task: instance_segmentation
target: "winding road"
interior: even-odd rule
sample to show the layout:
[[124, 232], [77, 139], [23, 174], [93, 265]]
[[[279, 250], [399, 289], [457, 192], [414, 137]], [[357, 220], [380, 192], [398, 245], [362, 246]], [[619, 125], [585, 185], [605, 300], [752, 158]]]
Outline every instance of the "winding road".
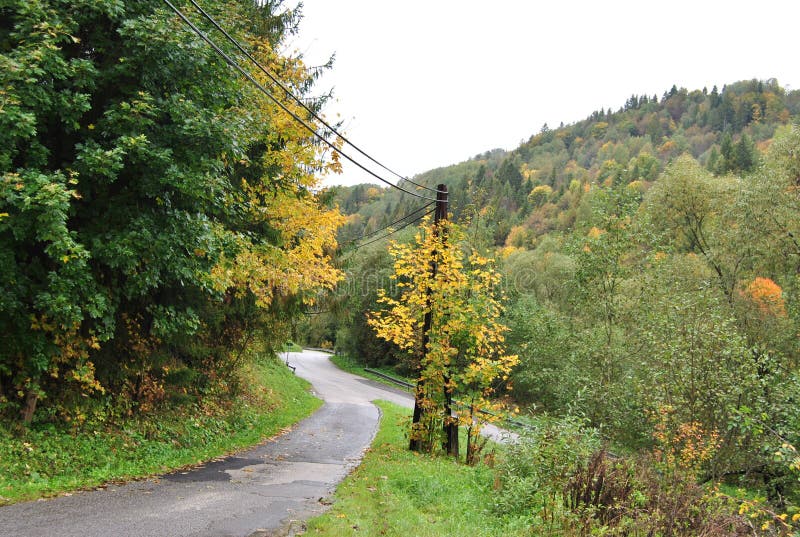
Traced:
[[310, 381], [314, 392], [326, 402], [319, 410], [287, 432], [254, 448], [192, 470], [93, 491], [81, 492], [55, 498], [0, 507], [0, 536], [5, 537], [108, 537], [233, 537], [273, 535], [325, 509], [324, 500], [359, 461], [372, 440], [378, 427], [379, 411], [371, 402], [378, 399], [388, 400], [404, 406], [414, 406], [411, 395], [342, 371], [331, 364], [326, 353], [312, 351], [289, 354], [289, 360], [298, 375]]

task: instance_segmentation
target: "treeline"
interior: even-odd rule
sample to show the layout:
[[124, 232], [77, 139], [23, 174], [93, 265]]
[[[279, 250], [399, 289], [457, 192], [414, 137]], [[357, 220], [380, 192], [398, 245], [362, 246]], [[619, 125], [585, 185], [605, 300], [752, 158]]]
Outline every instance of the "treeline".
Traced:
[[[582, 121], [552, 129], [545, 125], [525, 143], [511, 152], [493, 150], [456, 165], [426, 172], [415, 177], [415, 181], [428, 185], [447, 184], [451, 193], [451, 206], [455, 220], [469, 219], [482, 210], [483, 232], [493, 246], [534, 246], [540, 236], [555, 231], [569, 231], [576, 222], [578, 205], [575, 190], [588, 184], [627, 184], [635, 181], [652, 182], [670, 161], [683, 154], [690, 154], [715, 174], [748, 172], [757, 165], [759, 152], [763, 150], [779, 126], [789, 124], [800, 112], [800, 90], [786, 91], [775, 79], [742, 81], [716, 88], [691, 91], [673, 86], [661, 96], [632, 95], [621, 108], [595, 111]], [[375, 186], [340, 187], [337, 199], [345, 214], [353, 215], [339, 236], [347, 240], [378, 228], [413, 210], [416, 202], [390, 191], [368, 204], [360, 192]], [[351, 212], [353, 199], [362, 196], [356, 213]]]
[[[39, 0], [5, 2], [0, 9], [0, 380], [0, 417], [7, 422], [80, 422], [88, 417], [125, 416], [233, 390], [238, 364], [255, 339], [267, 353], [287, 337], [290, 321], [298, 315], [305, 299], [335, 284], [340, 274], [327, 262], [341, 216], [319, 203], [315, 173], [330, 167], [310, 135], [236, 73], [161, 1], [123, 2], [112, 0], [73, 3]], [[300, 14], [277, 1], [209, 0], [203, 6], [285, 84], [301, 95], [313, 85], [315, 71], [306, 68], [300, 59], [280, 54], [281, 43], [295, 31]], [[225, 40], [185, 2], [178, 3], [191, 19], [222, 44]], [[297, 104], [287, 101], [286, 106], [303, 116]], [[246, 63], [227, 42], [228, 53]]]
[[[790, 123], [797, 113], [797, 92], [786, 93], [773, 81], [730, 84], [721, 92], [670, 90], [660, 99], [632, 97], [620, 112], [597, 112], [585, 121], [551, 131], [545, 129], [511, 154], [496, 151], [453, 167], [432, 171], [429, 178], [453, 184], [452, 215], [463, 222], [471, 244], [500, 258], [503, 269], [510, 351], [521, 356], [509, 395], [536, 413], [584, 418], [620, 450], [637, 450], [667, 441], [680, 452], [686, 446], [704, 450], [701, 476], [761, 486], [777, 504], [790, 500], [798, 487], [792, 446], [799, 445], [800, 350], [796, 336], [800, 327], [800, 196], [800, 130]], [[345, 254], [348, 277], [330, 303], [332, 313], [307, 320], [310, 337], [328, 342], [370, 364], [403, 365], [402, 356], [370, 332], [363, 315], [380, 307], [375, 301], [378, 288], [394, 289], [385, 244], [377, 243]], [[383, 198], [363, 205], [342, 234], [368, 231], [412, 208], [387, 191]], [[406, 230], [396, 238], [404, 242], [414, 232]], [[353, 190], [344, 188], [339, 195], [346, 198]]]

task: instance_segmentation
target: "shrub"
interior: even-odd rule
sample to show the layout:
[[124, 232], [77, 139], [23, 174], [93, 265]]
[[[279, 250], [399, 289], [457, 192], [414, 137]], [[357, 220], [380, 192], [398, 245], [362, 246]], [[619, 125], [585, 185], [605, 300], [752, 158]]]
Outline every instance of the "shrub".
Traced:
[[563, 496], [563, 485], [600, 446], [600, 439], [597, 431], [587, 427], [579, 419], [562, 419], [539, 418], [534, 429], [521, 435], [519, 441], [508, 446], [499, 456], [496, 467], [494, 510], [499, 513], [517, 515], [529, 515], [534, 526], [553, 528], [565, 515]]
[[[603, 536], [716, 537], [742, 535], [770, 535], [740, 513], [740, 502], [697, 483], [697, 465], [685, 463], [685, 457], [664, 457], [664, 446], [676, 447], [676, 443], [662, 442], [653, 454], [623, 457], [611, 455], [602, 445], [598, 432], [577, 419], [539, 419], [534, 430], [523, 434], [519, 441], [507, 447], [499, 456], [496, 467], [494, 509], [498, 514], [527, 517], [534, 535]], [[684, 441], [686, 435], [679, 436], [676, 441]]]
[[674, 537], [754, 535], [751, 527], [724, 498], [698, 484], [690, 472], [675, 471], [667, 473], [657, 470], [658, 464], [648, 456], [633, 458], [613, 458], [603, 449], [592, 455], [586, 463], [568, 479], [564, 487], [564, 501], [570, 515], [563, 518], [570, 535], [636, 536], [640, 535]]

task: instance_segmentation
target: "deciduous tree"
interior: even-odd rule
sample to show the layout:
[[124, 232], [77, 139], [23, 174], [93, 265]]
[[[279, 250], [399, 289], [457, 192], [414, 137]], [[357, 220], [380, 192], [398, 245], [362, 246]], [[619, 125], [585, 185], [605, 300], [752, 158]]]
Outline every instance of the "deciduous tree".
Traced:
[[[90, 396], [103, 386], [136, 399], [142, 382], [158, 382], [166, 367], [190, 367], [202, 372], [198, 386], [223, 374], [256, 327], [278, 329], [280, 319], [321, 289], [331, 287], [339, 275], [327, 262], [339, 217], [316, 199], [317, 171], [338, 166], [336, 160], [327, 160], [311, 135], [238, 75], [159, 1], [124, 2], [117, 0], [67, 2], [59, 0], [10, 1], [0, 5], [0, 331], [0, 410], [23, 410], [28, 422], [40, 398], [65, 399], [68, 391]], [[282, 57], [276, 48], [297, 23], [297, 13], [274, 2], [261, 3], [215, 0], [205, 2], [207, 9], [287, 85], [300, 92], [307, 91], [314, 78], [298, 58]], [[289, 100], [285, 105], [303, 117], [307, 113]], [[280, 338], [280, 330], [267, 330], [268, 339]]]
[[[502, 307], [499, 298], [500, 274], [493, 268], [493, 261], [474, 252], [467, 254], [462, 229], [443, 220], [436, 231], [431, 223], [423, 225], [412, 244], [391, 243], [390, 252], [394, 259], [394, 278], [401, 295], [396, 299], [381, 291], [378, 302], [384, 307], [370, 314], [369, 322], [378, 336], [392, 342], [415, 358], [418, 364], [421, 389], [417, 396], [423, 407], [423, 420], [410, 432], [429, 451], [437, 448], [444, 426], [453, 422], [469, 428], [468, 460], [472, 459], [482, 420], [487, 419], [482, 411], [499, 410], [500, 406], [493, 398], [518, 360], [516, 356], [506, 354], [504, 347], [506, 328], [500, 321]], [[423, 322], [426, 311], [431, 311], [432, 319], [427, 346], [423, 348]], [[459, 400], [451, 416], [447, 414], [445, 400], [448, 394]], [[432, 275], [431, 262], [436, 262], [436, 277]]]

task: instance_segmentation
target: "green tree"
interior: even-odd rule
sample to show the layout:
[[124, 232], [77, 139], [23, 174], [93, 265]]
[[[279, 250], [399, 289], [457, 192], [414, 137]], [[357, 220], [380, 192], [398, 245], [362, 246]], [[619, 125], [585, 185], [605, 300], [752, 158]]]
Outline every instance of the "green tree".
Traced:
[[558, 307], [566, 309], [575, 292], [575, 280], [576, 264], [574, 259], [562, 252], [560, 242], [550, 237], [545, 237], [534, 251], [521, 251], [510, 254], [504, 261], [502, 266], [504, 283], [508, 294], [512, 299], [520, 295], [534, 295], [538, 302], [545, 304], [552, 304]]
[[540, 207], [550, 199], [553, 194], [553, 189], [548, 185], [538, 185], [531, 190], [527, 198], [529, 203], [535, 207]]
[[643, 207], [645, 220], [658, 232], [665, 231], [662, 237], [667, 237], [668, 244], [656, 245], [665, 248], [674, 248], [678, 251], [695, 253], [702, 256], [717, 275], [718, 284], [725, 294], [731, 301], [745, 259], [750, 258], [753, 253], [752, 246], [738, 243], [735, 229], [732, 225], [736, 217], [733, 210], [740, 181], [732, 177], [715, 177], [705, 170], [691, 157], [682, 156], [670, 165], [650, 190], [645, 198]]
[[510, 351], [519, 356], [520, 361], [512, 375], [514, 383], [514, 395], [517, 401], [533, 405], [547, 412], [560, 413], [574, 401], [574, 395], [581, 389], [580, 382], [581, 376], [576, 363], [573, 360], [575, 340], [575, 335], [570, 329], [569, 319], [562, 315], [555, 309], [542, 304], [533, 295], [525, 294], [517, 297], [510, 305], [503, 319], [509, 327], [507, 342]]
[[736, 144], [734, 150], [734, 154], [735, 170], [744, 173], [750, 172], [755, 166], [757, 162], [757, 154], [754, 143], [752, 141], [744, 132]]
[[798, 190], [800, 183], [800, 130], [796, 127], [787, 127], [778, 132], [765, 158], [764, 165], [746, 181], [744, 192], [740, 205], [742, 212], [742, 224], [749, 223], [748, 230], [754, 234], [752, 242], [760, 246], [761, 259], [764, 263], [763, 269], [767, 273], [794, 275], [800, 273], [800, 205]]
[[629, 276], [632, 268], [627, 258], [633, 245], [632, 217], [637, 207], [639, 193], [626, 187], [608, 189], [602, 188], [593, 189], [584, 201], [590, 212], [581, 224], [580, 231], [574, 234], [570, 248], [575, 261], [575, 283], [577, 291], [568, 312], [573, 319], [576, 338], [571, 357], [575, 364], [576, 385], [582, 386], [581, 393], [576, 392], [574, 406], [581, 409], [596, 424], [619, 430], [624, 429], [619, 419], [632, 412], [631, 399], [626, 396], [627, 360], [625, 354], [624, 322], [625, 302], [621, 288]]
[[[48, 396], [54, 405], [107, 389], [137, 401], [164, 379], [166, 368], [189, 367], [201, 372], [197, 389], [228, 372], [257, 327], [279, 339], [285, 317], [320, 289], [332, 286], [338, 277], [326, 258], [339, 222], [337, 213], [324, 209], [313, 194], [316, 170], [337, 168], [336, 162], [326, 163], [312, 137], [231, 70], [160, 1], [6, 1], [0, 9], [0, 83], [3, 104], [0, 108], [0, 285], [3, 298], [0, 302], [0, 407], [8, 413], [21, 408], [25, 421], [31, 421], [38, 401]], [[250, 45], [256, 57], [294, 88], [309, 88], [313, 80], [297, 58], [281, 57], [275, 49], [297, 23], [298, 12], [280, 9], [280, 2], [255, 3], [218, 0], [206, 6], [241, 41]]]
[[730, 132], [726, 131], [723, 135], [720, 144], [720, 152], [722, 159], [716, 172], [723, 174], [732, 169], [735, 164], [734, 146]]
[[[335, 346], [337, 350], [356, 358], [365, 365], [372, 366], [384, 365], [395, 366], [404, 373], [411, 373], [413, 364], [408, 363], [406, 354], [402, 352], [392, 343], [378, 337], [367, 323], [367, 314], [374, 309], [377, 302], [379, 289], [384, 289], [393, 297], [397, 295], [397, 290], [391, 286], [392, 260], [384, 242], [377, 242], [342, 258], [345, 277], [334, 292], [326, 298], [324, 308], [330, 312], [319, 316], [328, 320], [335, 330]], [[413, 239], [412, 231], [404, 231], [394, 236], [396, 240], [406, 242]], [[316, 345], [320, 343], [311, 341]]]
[[734, 471], [744, 462], [737, 454], [740, 439], [731, 433], [736, 413], [743, 408], [754, 408], [760, 404], [756, 365], [750, 357], [747, 341], [738, 330], [733, 311], [725, 295], [715, 283], [716, 275], [699, 256], [689, 253], [667, 257], [659, 256], [640, 281], [642, 291], [632, 327], [636, 344], [636, 359], [644, 362], [637, 370], [641, 384], [636, 393], [641, 394], [643, 407], [653, 413], [663, 406], [674, 409], [681, 423], [701, 423], [704, 431], [721, 435], [724, 444], [716, 455], [717, 472]]

